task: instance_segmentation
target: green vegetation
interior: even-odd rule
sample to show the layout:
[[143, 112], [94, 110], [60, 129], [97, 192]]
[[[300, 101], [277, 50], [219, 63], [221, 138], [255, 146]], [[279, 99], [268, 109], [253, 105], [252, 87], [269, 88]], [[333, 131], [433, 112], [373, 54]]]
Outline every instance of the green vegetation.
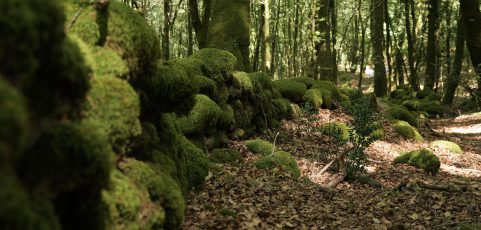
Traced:
[[202, 49], [194, 53], [191, 57], [197, 59], [201, 60], [207, 67], [208, 75], [211, 79], [217, 82], [222, 83], [228, 81], [229, 77], [227, 73], [233, 71], [236, 64], [236, 58], [230, 53], [224, 50], [217, 49], [213, 48], [208, 48], [206, 49]]
[[310, 105], [317, 109], [321, 107], [323, 103], [322, 95], [320, 91], [317, 89], [308, 89], [304, 95], [304, 97], [305, 101], [310, 103]]
[[218, 120], [222, 113], [221, 108], [213, 101], [208, 97], [204, 95], [196, 95], [196, 102], [191, 112], [187, 116], [179, 118], [177, 125], [180, 132], [186, 134], [191, 134], [195, 133], [200, 134], [211, 134], [216, 131]]
[[391, 118], [408, 122], [411, 125], [415, 127], [418, 127], [418, 122], [416, 117], [407, 110], [405, 108], [398, 106], [392, 106], [394, 107], [390, 107], [387, 112]]
[[225, 164], [238, 165], [244, 162], [244, 160], [240, 152], [237, 150], [229, 148], [219, 148], [211, 151], [210, 155], [210, 159], [215, 163]]
[[297, 178], [300, 177], [300, 171], [298, 166], [297, 163], [294, 158], [290, 153], [283, 151], [277, 151], [272, 154], [266, 155], [265, 155], [255, 162], [256, 167], [261, 169], [265, 169], [274, 167], [279, 166], [283, 168]]
[[447, 150], [450, 152], [457, 154], [463, 154], [464, 152], [460, 147], [459, 145], [453, 142], [441, 140], [438, 140], [431, 143], [431, 147], [436, 148], [436, 147], [439, 148]]
[[208, 174], [210, 167], [210, 163], [206, 154], [200, 149], [191, 142], [184, 137], [180, 137], [179, 146], [182, 155], [186, 156], [186, 173], [188, 184], [188, 189], [201, 186], [205, 179]]
[[417, 150], [402, 154], [402, 155], [394, 159], [393, 163], [396, 164], [400, 164], [402, 163], [411, 165], [416, 167], [422, 169], [428, 173], [434, 175], [436, 175], [440, 167], [440, 163], [439, 158], [430, 151], [431, 150], [425, 149], [420, 149], [418, 150]]
[[254, 139], [256, 140], [250, 140], [246, 142], [246, 145], [249, 150], [254, 153], [259, 154], [268, 155], [273, 153], [273, 148], [274, 148], [273, 144], [267, 141], [259, 139]]
[[276, 99], [272, 100], [272, 102], [274, 109], [274, 114], [275, 114], [277, 118], [281, 119], [282, 118], [293, 118], [294, 114], [293, 108], [292, 107], [290, 101], [284, 98], [279, 98], [281, 99]]
[[339, 140], [345, 141], [349, 139], [350, 134], [348, 126], [345, 123], [341, 122], [329, 122], [331, 123], [324, 124], [321, 128], [321, 133], [333, 137], [337, 137], [341, 139]]
[[406, 138], [414, 140], [419, 141], [423, 140], [423, 138], [416, 128], [412, 126], [408, 123], [404, 121], [397, 121], [394, 126], [394, 129], [402, 136]]
[[302, 84], [306, 85], [307, 88], [312, 88], [310, 87], [314, 84], [315, 80], [313, 78], [307, 77], [299, 77], [295, 78], [292, 78], [292, 80]]
[[307, 89], [307, 88], [304, 84], [300, 83], [297, 82], [290, 79], [281, 79], [283, 80], [278, 80], [273, 82], [274, 88], [280, 92], [282, 96], [283, 97], [295, 103], [298, 103], [303, 102], [303, 97]]

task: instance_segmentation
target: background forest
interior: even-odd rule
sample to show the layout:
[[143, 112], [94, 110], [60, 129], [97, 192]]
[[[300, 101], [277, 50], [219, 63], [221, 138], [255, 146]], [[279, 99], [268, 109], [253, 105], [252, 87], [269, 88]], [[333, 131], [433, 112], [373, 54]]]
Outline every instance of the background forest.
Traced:
[[386, 0], [262, 0], [0, 0], [0, 229], [203, 229], [207, 228], [264, 229], [331, 229], [342, 228], [403, 229], [432, 228], [478, 229], [481, 221], [481, 108], [481, 16], [479, 0], [442, 1]]

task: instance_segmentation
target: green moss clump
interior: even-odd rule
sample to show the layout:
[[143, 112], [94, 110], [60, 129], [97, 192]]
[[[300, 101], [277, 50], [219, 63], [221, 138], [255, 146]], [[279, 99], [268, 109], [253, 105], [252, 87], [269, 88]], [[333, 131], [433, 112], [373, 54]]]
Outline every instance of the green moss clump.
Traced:
[[322, 88], [316, 88], [320, 93], [322, 95], [323, 103], [323, 107], [326, 108], [331, 108], [334, 100], [333, 95], [329, 90]]
[[243, 163], [244, 159], [239, 151], [234, 149], [226, 148], [219, 148], [211, 151], [210, 155], [210, 159], [214, 162], [216, 163], [225, 164], [238, 165]]
[[218, 124], [220, 128], [224, 128], [227, 130], [232, 130], [235, 122], [235, 114], [234, 109], [229, 105], [227, 104], [221, 107], [222, 111], [222, 113], [219, 118]]
[[404, 121], [397, 121], [395, 125], [394, 124], [394, 129], [402, 136], [406, 138], [411, 139], [418, 141], [424, 140], [423, 139], [423, 137], [419, 133], [416, 128], [412, 126], [408, 123]]
[[284, 151], [277, 151], [272, 154], [261, 157], [260, 159], [255, 162], [255, 166], [262, 169], [275, 167], [277, 166], [281, 166], [295, 177], [297, 178], [300, 177], [300, 171], [296, 161], [293, 156], [289, 153]]
[[160, 113], [165, 113], [174, 112], [180, 115], [188, 113], [192, 108], [195, 102], [194, 97], [198, 90], [194, 82], [187, 76], [186, 72], [179, 68], [166, 64], [159, 64], [153, 75], [140, 79], [140, 82], [138, 86], [143, 92], [142, 101], [142, 117], [146, 120], [153, 122], [156, 121]]
[[109, 228], [116, 229], [157, 229], [163, 227], [165, 219], [165, 212], [162, 207], [156, 204], [151, 201], [147, 190], [141, 189], [137, 186], [128, 178], [119, 171], [114, 169], [111, 176], [111, 189], [103, 191], [102, 198], [109, 207]]
[[151, 200], [163, 208], [165, 212], [165, 222], [163, 227], [166, 229], [178, 229], [183, 222], [185, 209], [185, 203], [179, 186], [171, 177], [164, 173], [154, 171], [148, 164], [131, 159], [127, 159], [120, 169], [120, 170], [139, 187], [147, 191]]
[[306, 85], [307, 88], [311, 88], [315, 81], [313, 78], [307, 77], [299, 77], [295, 78], [291, 78], [292, 80], [302, 84]]
[[340, 102], [341, 100], [341, 94], [338, 88], [333, 82], [327, 81], [316, 80], [312, 86], [311, 85], [311, 89], [323, 89], [328, 91], [331, 93], [334, 100]]
[[189, 190], [191, 188], [198, 187], [204, 183], [205, 179], [208, 174], [210, 167], [210, 163], [208, 158], [206, 154], [200, 149], [187, 139], [184, 137], [180, 137], [179, 143], [179, 147], [182, 154], [186, 156], [186, 169], [188, 185]]
[[274, 146], [273, 145], [273, 144], [267, 141], [259, 139], [254, 139], [256, 140], [252, 140], [246, 141], [246, 145], [249, 150], [254, 153], [259, 154], [267, 155], [272, 154]]
[[304, 95], [304, 97], [305, 101], [310, 103], [313, 107], [317, 109], [321, 107], [323, 103], [322, 96], [321, 92], [317, 89], [308, 89]]
[[345, 123], [341, 122], [331, 122], [326, 124], [321, 127], [321, 132], [326, 135], [333, 137], [339, 137], [341, 141], [342, 140], [344, 141], [348, 140], [350, 135], [348, 126]]
[[207, 67], [210, 72], [207, 76], [219, 83], [227, 82], [230, 78], [228, 73], [233, 71], [236, 64], [236, 58], [232, 54], [227, 51], [219, 49], [211, 48], [205, 48], [207, 49], [202, 49], [194, 53], [191, 57], [197, 59], [201, 60]]
[[27, 138], [28, 130], [28, 117], [27, 110], [23, 96], [0, 76], [0, 130], [0, 163], [1, 168], [3, 163], [13, 163], [19, 158]]
[[444, 149], [449, 151], [453, 153], [459, 154], [463, 154], [464, 152], [460, 147], [459, 145], [453, 142], [441, 140], [439, 140], [432, 142], [431, 145], [432, 148], [436, 148], [436, 147]]
[[402, 154], [402, 155], [394, 159], [393, 163], [395, 164], [399, 164], [403, 163], [420, 168], [433, 175], [436, 175], [440, 167], [440, 163], [439, 158], [430, 151], [430, 150], [424, 148], [422, 149], [421, 149]]
[[423, 89], [418, 92], [417, 91], [416, 98], [419, 99], [423, 99], [433, 92], [433, 90], [429, 88], [424, 87], [426, 88]]
[[295, 103], [299, 103], [304, 101], [303, 97], [307, 89], [307, 88], [304, 84], [300, 83], [297, 82], [290, 79], [281, 79], [283, 80], [278, 80], [273, 82], [274, 88], [278, 90], [281, 93], [282, 97], [283, 97]]
[[195, 82], [195, 83], [199, 89], [199, 93], [211, 97], [209, 98], [214, 98], [217, 96], [218, 92], [217, 85], [215, 81], [209, 78], [202, 75], [195, 75], [193, 79]]
[[239, 72], [237, 71], [233, 73], [233, 81], [232, 85], [237, 89], [241, 90], [242, 95], [243, 94], [252, 95], [254, 91], [254, 86], [248, 74], [244, 72]]
[[387, 112], [391, 118], [400, 120], [408, 122], [411, 125], [415, 127], [418, 127], [418, 122], [416, 118], [408, 111], [404, 108], [399, 106], [392, 106], [394, 107], [390, 107]]
[[442, 99], [442, 95], [436, 92], [431, 92], [431, 93], [427, 95], [427, 96], [422, 99], [425, 101], [440, 101]]
[[426, 113], [431, 117], [435, 117], [437, 116], [442, 117], [443, 115], [443, 110], [444, 112], [443, 106], [441, 106], [439, 101], [426, 101], [421, 104], [421, 106]]
[[255, 79], [255, 81], [259, 82], [261, 85], [263, 89], [271, 89], [272, 87], [272, 79], [267, 73], [263, 72], [257, 72], [253, 73], [250, 73], [250, 75], [251, 79]]
[[291, 106], [290, 105], [290, 101], [286, 99], [282, 98], [278, 99], [276, 99], [272, 100], [272, 104], [275, 117], [279, 119], [289, 119], [293, 118], [293, 110]]
[[400, 88], [395, 90], [390, 93], [390, 98], [397, 99], [402, 99], [407, 96], [411, 94], [411, 90], [409, 89], [410, 90]]
[[93, 69], [96, 76], [111, 76], [120, 78], [124, 79], [128, 79], [128, 75], [129, 71], [125, 62], [117, 53], [109, 48], [105, 47], [106, 48], [101, 48], [95, 47], [92, 53], [94, 61]]
[[187, 116], [179, 118], [177, 125], [180, 132], [186, 134], [211, 134], [215, 132], [217, 128], [217, 124], [219, 119], [223, 112], [219, 106], [207, 96], [199, 94], [195, 96], [196, 101], [195, 105], [192, 110]]
[[141, 129], [140, 122], [138, 118], [140, 114], [140, 103], [139, 98], [134, 89], [124, 80], [108, 76], [103, 77], [96, 77], [92, 79], [92, 87], [87, 96], [87, 103], [85, 104], [84, 113], [86, 120], [98, 121], [103, 127], [105, 131], [109, 136], [109, 140], [116, 153], [124, 153], [131, 139], [141, 133]]
[[181, 67], [185, 70], [190, 77], [197, 76], [197, 75], [210, 76], [212, 73], [212, 69], [207, 66], [202, 60], [196, 58], [190, 57], [174, 60], [173, 59], [172, 63]]
[[412, 99], [414, 100], [407, 100], [402, 103], [402, 105], [410, 111], [419, 111], [422, 107], [422, 105], [420, 101], [418, 100]]

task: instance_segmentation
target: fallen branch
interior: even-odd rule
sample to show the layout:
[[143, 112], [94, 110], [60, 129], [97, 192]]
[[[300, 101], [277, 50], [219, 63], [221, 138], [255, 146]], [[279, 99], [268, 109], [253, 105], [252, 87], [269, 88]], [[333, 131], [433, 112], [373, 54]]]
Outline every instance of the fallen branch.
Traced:
[[466, 187], [459, 187], [453, 184], [442, 186], [444, 185], [439, 185], [427, 184], [421, 181], [417, 181], [417, 185], [422, 188], [427, 189], [440, 191], [453, 192], [461, 192], [466, 190]]
[[341, 154], [337, 156], [337, 157], [332, 160], [322, 169], [317, 174], [318, 177], [322, 176], [322, 174], [324, 174], [333, 164], [333, 163], [346, 154], [354, 149], [356, 147], [352, 147], [346, 150]]
[[345, 179], [347, 176], [347, 170], [343, 170], [341, 173], [337, 174], [335, 178], [326, 186], [329, 188], [334, 188], [340, 183], [345, 180]]

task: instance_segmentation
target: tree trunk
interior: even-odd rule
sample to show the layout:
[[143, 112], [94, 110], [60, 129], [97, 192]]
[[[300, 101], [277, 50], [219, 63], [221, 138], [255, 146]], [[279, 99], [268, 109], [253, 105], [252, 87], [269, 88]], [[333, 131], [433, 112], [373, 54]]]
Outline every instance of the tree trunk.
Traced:
[[405, 19], [406, 33], [408, 45], [408, 62], [410, 74], [408, 75], [408, 79], [411, 86], [415, 91], [419, 91], [419, 83], [415, 66], [414, 57], [414, 45], [413, 34], [411, 29], [410, 10], [410, 0], [406, 0], [404, 1], [405, 5]]
[[166, 61], [169, 60], [170, 56], [170, 25], [171, 5], [171, 0], [164, 0], [164, 23], [162, 37], [162, 59]]
[[478, 76], [477, 82], [478, 84], [478, 88], [476, 94], [477, 96], [481, 96], [481, 33], [481, 13], [479, 8], [480, 4], [479, 0], [460, 0], [464, 27], [465, 27], [465, 34], [466, 44], [468, 48], [470, 54], [470, 58]]
[[426, 88], [433, 89], [437, 78], [439, 69], [437, 53], [438, 53], [438, 40], [437, 35], [438, 31], [439, 17], [439, 7], [438, 0], [429, 0], [428, 27], [428, 37], [426, 55], [426, 74], [425, 83], [424, 87]]
[[333, 52], [331, 46], [331, 18], [330, 16], [332, 0], [320, 0], [319, 3], [317, 15], [317, 31], [321, 32], [320, 40], [316, 43], [317, 59], [317, 65], [319, 69], [319, 79], [333, 81], [331, 82], [336, 82], [334, 74]]
[[264, 4], [261, 4], [259, 8], [258, 26], [257, 31], [255, 47], [254, 51], [254, 55], [253, 60], [252, 69], [254, 72], [259, 70], [259, 61], [261, 45], [263, 38], [263, 32], [262, 32], [264, 25], [263, 27], [264, 19], [264, 11], [265, 7]]
[[262, 33], [262, 42], [263, 40], [261, 56], [262, 56], [262, 64], [261, 69], [262, 71], [267, 73], [271, 73], [271, 65], [272, 63], [271, 46], [270, 25], [270, 0], [264, 0], [264, 9]]
[[295, 3], [295, 11], [294, 28], [293, 55], [293, 61], [294, 77], [297, 77], [298, 75], [298, 60], [297, 56], [298, 54], [298, 48], [299, 46], [297, 40], [298, 42], [299, 26], [300, 26], [299, 21], [299, 13], [300, 15], [299, 4], [300, 4], [297, 0]]
[[207, 41], [207, 47], [212, 48], [216, 48], [226, 50], [232, 53], [237, 59], [236, 70], [250, 72], [251, 68], [249, 56], [250, 34], [250, 0], [213, 0], [211, 23], [209, 27], [209, 31]]
[[392, 72], [392, 68], [391, 47], [392, 41], [391, 37], [390, 18], [389, 13], [388, 0], [385, 0], [384, 5], [385, 22], [386, 28], [386, 43], [385, 48], [387, 63], [388, 71], [387, 76], [389, 92], [391, 90], [391, 86], [392, 80], [391, 82]]
[[460, 76], [462, 68], [464, 52], [465, 38], [463, 22], [463, 18], [460, 14], [457, 24], [456, 41], [456, 48], [454, 60], [453, 72], [449, 74], [446, 80], [446, 85], [442, 102], [446, 105], [451, 105], [453, 102], [454, 96], [460, 80]]
[[[187, 56], [189, 56], [193, 54], [194, 45], [193, 38], [193, 30], [192, 19], [192, 15], [190, 14], [187, 15], [188, 19], [187, 27], [188, 35], [188, 43], [187, 52]], [[190, 4], [188, 1], [188, 7], [190, 10]]]
[[212, 0], [204, 0], [203, 3], [203, 13], [202, 20], [199, 11], [198, 4], [197, 0], [189, 0], [189, 13], [192, 20], [192, 25], [196, 34], [197, 41], [198, 43], [199, 49], [206, 48], [208, 31], [209, 30], [211, 13], [211, 5]]
[[381, 97], [387, 95], [387, 86], [386, 71], [384, 63], [383, 47], [384, 37], [383, 25], [384, 21], [384, 0], [372, 0], [373, 13], [372, 16], [372, 29], [373, 27], [372, 36], [372, 44], [373, 54], [372, 58], [374, 63], [374, 91], [377, 97]]

